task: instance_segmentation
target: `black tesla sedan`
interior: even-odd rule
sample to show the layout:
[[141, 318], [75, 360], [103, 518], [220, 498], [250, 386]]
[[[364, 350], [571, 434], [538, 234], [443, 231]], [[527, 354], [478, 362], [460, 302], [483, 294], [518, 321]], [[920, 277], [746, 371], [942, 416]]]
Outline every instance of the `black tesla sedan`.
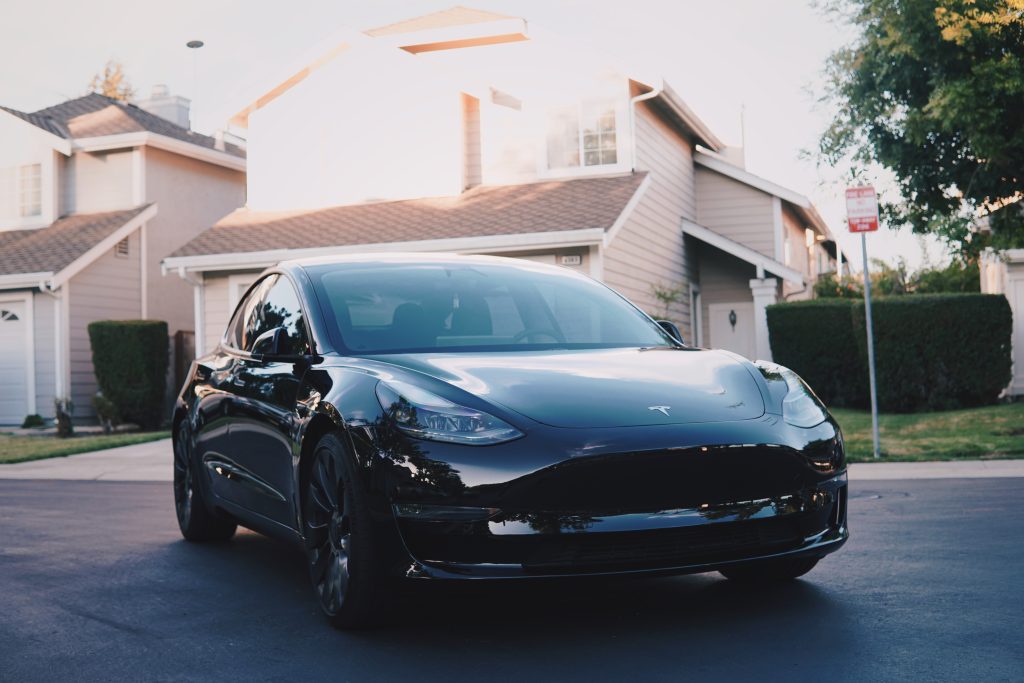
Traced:
[[195, 361], [174, 410], [174, 489], [178, 522], [185, 538], [195, 541], [227, 540], [239, 525], [302, 544], [321, 608], [336, 626], [356, 626], [371, 617], [391, 578], [456, 580], [717, 571], [732, 579], [774, 580], [799, 577], [846, 541], [846, 468], [841, 430], [805, 383], [787, 368], [683, 344], [671, 323], [657, 323], [606, 286], [563, 268], [496, 257], [377, 255], [287, 262], [264, 273], [240, 302], [217, 349]]

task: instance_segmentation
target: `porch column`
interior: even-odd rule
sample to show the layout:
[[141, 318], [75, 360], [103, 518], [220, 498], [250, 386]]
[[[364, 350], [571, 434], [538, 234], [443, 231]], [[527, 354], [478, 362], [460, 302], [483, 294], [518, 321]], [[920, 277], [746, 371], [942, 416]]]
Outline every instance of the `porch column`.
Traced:
[[774, 278], [762, 278], [750, 279], [749, 285], [753, 294], [754, 307], [755, 353], [757, 359], [770, 361], [772, 360], [766, 311], [767, 306], [776, 303], [778, 280]]

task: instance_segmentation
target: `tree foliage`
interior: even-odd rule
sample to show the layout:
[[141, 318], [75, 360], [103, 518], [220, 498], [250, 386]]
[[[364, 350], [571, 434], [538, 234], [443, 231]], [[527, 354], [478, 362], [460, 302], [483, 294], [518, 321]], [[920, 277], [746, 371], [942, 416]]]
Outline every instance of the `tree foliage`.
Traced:
[[832, 54], [828, 66], [825, 98], [836, 110], [836, 118], [820, 139], [819, 160], [832, 165], [850, 161], [855, 175], [875, 163], [894, 173], [900, 197], [883, 205], [884, 216], [893, 225], [908, 225], [919, 233], [936, 233], [971, 254], [990, 243], [999, 247], [1024, 245], [1024, 212], [1000, 211], [992, 216], [993, 233], [985, 238], [972, 234], [968, 226], [975, 215], [985, 215], [1021, 196], [1024, 185], [1024, 0], [826, 0], [826, 7], [860, 29], [858, 39]]
[[121, 101], [128, 102], [135, 96], [135, 91], [125, 75], [123, 65], [115, 60], [109, 60], [104, 67], [103, 71], [94, 75], [89, 84], [89, 92], [98, 93]]
[[[955, 259], [948, 265], [941, 267], [926, 266], [911, 273], [904, 259], [898, 259], [894, 266], [880, 259], [872, 259], [874, 269], [870, 273], [873, 296], [891, 296], [896, 295], [980, 292], [980, 274], [978, 262]], [[814, 287], [816, 298], [847, 298], [862, 299], [864, 295], [862, 276], [843, 276], [841, 283], [833, 273], [819, 278]]]

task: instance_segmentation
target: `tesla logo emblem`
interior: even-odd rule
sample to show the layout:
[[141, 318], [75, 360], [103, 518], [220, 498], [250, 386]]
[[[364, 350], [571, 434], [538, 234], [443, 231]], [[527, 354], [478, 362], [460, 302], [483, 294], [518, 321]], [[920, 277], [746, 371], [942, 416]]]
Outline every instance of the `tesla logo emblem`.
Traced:
[[671, 406], [649, 406], [647, 410], [661, 412], [664, 416], [669, 416], [669, 411], [671, 408]]

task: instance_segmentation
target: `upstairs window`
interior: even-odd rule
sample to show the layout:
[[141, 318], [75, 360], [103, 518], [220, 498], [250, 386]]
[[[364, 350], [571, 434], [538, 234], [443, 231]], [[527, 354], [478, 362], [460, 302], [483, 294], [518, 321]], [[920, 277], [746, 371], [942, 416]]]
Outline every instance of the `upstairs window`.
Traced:
[[577, 106], [561, 107], [551, 111], [548, 126], [548, 168], [552, 170], [618, 164], [618, 156], [615, 106], [609, 102], [591, 102]]
[[19, 167], [19, 204], [21, 217], [32, 217], [41, 215], [41, 164], [31, 164]]

